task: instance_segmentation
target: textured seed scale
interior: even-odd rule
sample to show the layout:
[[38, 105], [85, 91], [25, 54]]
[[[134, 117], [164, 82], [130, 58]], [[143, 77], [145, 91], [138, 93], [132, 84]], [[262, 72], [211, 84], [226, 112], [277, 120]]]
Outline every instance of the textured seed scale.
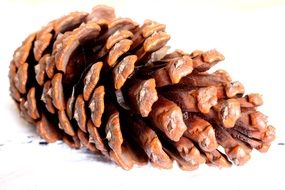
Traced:
[[11, 95], [18, 106], [21, 116], [27, 121], [35, 126], [40, 136], [50, 143], [61, 139], [72, 148], [78, 148], [85, 147], [95, 154], [101, 154], [128, 171], [135, 165], [143, 165], [149, 162], [155, 167], [169, 169], [175, 160], [182, 170], [195, 170], [203, 163], [220, 167], [228, 167], [233, 164], [242, 165], [250, 159], [250, 154], [253, 149], [263, 152], [267, 151], [275, 137], [275, 130], [267, 121], [267, 117], [256, 109], [263, 104], [261, 95], [256, 93], [246, 94], [243, 84], [237, 81], [233, 81], [225, 70], [207, 71], [220, 61], [224, 61], [224, 56], [215, 49], [207, 51], [196, 50], [191, 53], [187, 53], [180, 50], [169, 52], [169, 46], [166, 45], [171, 36], [165, 32], [166, 26], [151, 20], [147, 20], [141, 25], [128, 18], [116, 17], [113, 9], [109, 7], [100, 5], [93, 8], [91, 13], [79, 12], [73, 12], [49, 23], [39, 31], [28, 36], [14, 53], [10, 66], [9, 78]]

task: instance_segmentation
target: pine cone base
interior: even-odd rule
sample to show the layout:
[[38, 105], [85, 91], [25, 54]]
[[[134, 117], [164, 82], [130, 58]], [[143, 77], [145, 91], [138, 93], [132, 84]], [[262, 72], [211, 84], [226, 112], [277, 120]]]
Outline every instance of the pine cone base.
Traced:
[[267, 117], [256, 109], [263, 103], [260, 93], [245, 94], [244, 86], [239, 82], [233, 81], [226, 71], [220, 70], [210, 73], [208, 70], [220, 61], [224, 61], [224, 56], [216, 50], [202, 51], [196, 50], [191, 53], [186, 53], [180, 50], [169, 53], [169, 46], [166, 45], [170, 37], [165, 31], [165, 25], [147, 19], [142, 26], [128, 18], [117, 18], [113, 9], [106, 6], [95, 6], [91, 13], [79, 12], [73, 12], [49, 23], [40, 30], [28, 36], [14, 53], [10, 66], [9, 78], [11, 95], [18, 107], [22, 117], [37, 128], [38, 134], [49, 143], [62, 140], [72, 148], [79, 148], [83, 146], [95, 154], [101, 154], [110, 159], [123, 168], [129, 170], [135, 165], [144, 165], [150, 161], [154, 167], [170, 169], [174, 160], [183, 170], [194, 170], [204, 163], [220, 167], [228, 167], [233, 164], [242, 165], [250, 159], [250, 154], [253, 148], [263, 153], [267, 151], [275, 137], [275, 130], [267, 121]]

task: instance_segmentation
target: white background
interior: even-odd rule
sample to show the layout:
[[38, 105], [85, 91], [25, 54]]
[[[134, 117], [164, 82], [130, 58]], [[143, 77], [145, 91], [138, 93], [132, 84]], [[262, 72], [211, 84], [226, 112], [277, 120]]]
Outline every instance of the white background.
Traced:
[[[235, 1], [220, 0], [216, 1], [154, 1], [98, 1], [54, 0], [45, 1], [27, 0], [0, 0], [0, 7], [0, 124], [0, 190], [13, 189], [33, 190], [38, 189], [108, 189], [112, 188], [127, 189], [201, 189], [250, 189], [284, 189], [284, 174], [285, 146], [280, 144], [285, 143], [284, 114], [285, 102], [284, 80], [285, 50], [285, 2], [273, 0]], [[261, 110], [269, 116], [269, 122], [276, 127], [277, 137], [268, 153], [262, 154], [254, 151], [248, 164], [242, 167], [233, 167], [229, 169], [220, 169], [203, 166], [192, 172], [181, 171], [177, 166], [170, 170], [158, 170], [148, 165], [141, 168], [137, 167], [130, 171], [124, 171], [113, 164], [82, 150], [72, 150], [60, 142], [45, 146], [39, 144], [40, 139], [35, 132], [34, 127], [28, 125], [19, 117], [16, 107], [9, 96], [8, 67], [14, 51], [28, 34], [38, 29], [52, 19], [74, 10], [90, 11], [93, 5], [104, 3], [116, 8], [117, 15], [132, 18], [140, 23], [145, 19], [152, 19], [167, 24], [167, 31], [173, 36], [169, 43], [174, 49], [179, 48], [189, 52], [195, 49], [207, 50], [215, 47], [226, 56], [226, 60], [218, 66], [228, 70], [234, 79], [240, 81], [245, 85], [247, 92], [259, 92], [263, 94], [265, 104]]]

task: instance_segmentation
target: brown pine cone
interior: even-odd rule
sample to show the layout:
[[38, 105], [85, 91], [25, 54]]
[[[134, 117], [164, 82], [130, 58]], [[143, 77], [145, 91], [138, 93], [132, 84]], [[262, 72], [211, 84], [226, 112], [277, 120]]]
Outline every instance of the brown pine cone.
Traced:
[[11, 95], [17, 104], [22, 117], [31, 124], [35, 125], [40, 136], [50, 143], [61, 140], [73, 148], [85, 147], [96, 154], [101, 154], [115, 162], [123, 168], [127, 170], [132, 168], [134, 164], [142, 165], [150, 161], [155, 167], [164, 168], [171, 168], [174, 159], [182, 169], [193, 170], [203, 163], [220, 167], [228, 167], [232, 164], [241, 165], [248, 161], [253, 148], [263, 152], [267, 151], [275, 136], [274, 128], [267, 123], [267, 117], [256, 109], [263, 104], [261, 95], [257, 94], [244, 95], [245, 90], [243, 85], [239, 82], [233, 81], [226, 71], [220, 70], [210, 73], [209, 69], [224, 58], [222, 54], [215, 50], [186, 53], [180, 50], [169, 53], [169, 48], [166, 44], [170, 37], [165, 31], [165, 25], [149, 20], [145, 21], [142, 26], [128, 18], [117, 18], [112, 8], [104, 6], [95, 6], [91, 13], [79, 12], [73, 12], [49, 23], [39, 31], [28, 36], [16, 51], [10, 65], [10, 87]]

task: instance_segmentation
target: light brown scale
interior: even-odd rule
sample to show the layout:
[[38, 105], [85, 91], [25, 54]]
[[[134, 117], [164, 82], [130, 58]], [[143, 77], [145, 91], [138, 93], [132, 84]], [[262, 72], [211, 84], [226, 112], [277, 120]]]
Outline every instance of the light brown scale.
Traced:
[[263, 100], [261, 95], [257, 93], [251, 93], [253, 94], [248, 94], [247, 97], [248, 97], [248, 101], [256, 106], [261, 106], [263, 104]]
[[[104, 25], [104, 29], [106, 27], [107, 29], [105, 33], [100, 36], [99, 37], [97, 40], [99, 42], [104, 42], [108, 40], [108, 38], [115, 34], [118, 31], [122, 30], [126, 30], [131, 32], [135, 30], [138, 26], [139, 25], [132, 20], [128, 18], [115, 18], [117, 19], [113, 19], [110, 21], [105, 22], [106, 20], [102, 23], [105, 23], [101, 27], [101, 29]], [[96, 54], [96, 59], [100, 59], [101, 58], [108, 53], [108, 49], [106, 47], [106, 43], [105, 45], [103, 44], [101, 48], [103, 49], [99, 50], [97, 51], [99, 51], [97, 55]], [[99, 22], [98, 24], [100, 24]], [[118, 41], [117, 43], [119, 43]]]
[[168, 50], [169, 52], [170, 46], [163, 46], [163, 47], [151, 53], [147, 59], [147, 61], [146, 65], [151, 65], [155, 63], [156, 62], [163, 61], [163, 59], [167, 54]]
[[35, 125], [35, 123], [34, 119], [32, 119], [30, 115], [28, 113], [27, 107], [24, 105], [27, 105], [26, 100], [25, 98], [21, 98], [21, 99], [18, 106], [20, 113], [21, 117], [29, 123], [33, 125]]
[[32, 33], [25, 39], [20, 47], [14, 52], [13, 59], [18, 69], [21, 65], [26, 63], [28, 57], [33, 44], [34, 38], [35, 40], [36, 33]]
[[47, 75], [51, 80], [56, 72], [56, 66], [55, 57], [62, 48], [63, 46], [63, 40], [72, 33], [70, 31], [68, 32], [63, 33], [65, 34], [61, 34], [57, 35], [57, 36], [53, 44], [53, 50], [52, 52], [49, 60], [47, 60], [46, 67], [46, 71]]
[[213, 75], [217, 76], [218, 77], [223, 81], [224, 81], [226, 82], [222, 84], [230, 83], [232, 80], [232, 79], [229, 73], [226, 71], [222, 69], [220, 69], [216, 70], [214, 73], [213, 71]]
[[100, 74], [103, 64], [103, 62], [98, 62], [94, 64], [93, 64], [89, 71], [87, 73], [84, 79], [83, 96], [84, 100], [87, 101], [89, 100], [91, 95], [97, 84], [99, 80]]
[[138, 113], [143, 117], [147, 117], [151, 111], [152, 109], [153, 104], [158, 100], [158, 96], [157, 94], [155, 80], [153, 79], [147, 79], [149, 80], [144, 80], [138, 81], [132, 86], [129, 89], [128, 93], [129, 101], [130, 101], [132, 106], [137, 113]]
[[120, 155], [122, 152], [123, 137], [122, 134], [120, 124], [119, 112], [115, 111], [110, 115], [106, 124], [105, 131], [107, 141], [108, 139], [108, 144], [111, 149], [116, 153]]
[[191, 165], [199, 167], [198, 166], [201, 164], [205, 163], [205, 159], [200, 153], [200, 152], [195, 146], [191, 140], [187, 138], [182, 136], [179, 141], [174, 143], [174, 145], [180, 155], [185, 161], [190, 163]]
[[108, 158], [109, 156], [108, 150], [103, 141], [98, 131], [97, 127], [95, 127], [91, 120], [88, 120], [87, 125], [87, 129], [90, 136], [89, 137], [89, 141], [90, 143], [94, 143], [96, 148], [97, 149], [105, 156]]
[[54, 22], [54, 27], [55, 35], [58, 35], [72, 29], [82, 23], [88, 14], [89, 13], [81, 12], [71, 12], [69, 14], [58, 19]]
[[185, 161], [180, 155], [175, 152], [172, 151], [167, 149], [168, 148], [164, 148], [164, 149], [171, 158], [176, 161], [179, 167], [183, 170], [187, 171], [191, 171], [196, 169], [200, 166], [197, 164], [193, 164], [190, 162]]
[[[241, 117], [240, 117], [235, 126], [234, 129], [247, 136], [250, 138], [258, 139], [262, 141], [262, 142], [269, 143], [273, 141], [275, 137], [275, 129], [271, 126], [269, 125], [265, 127], [259, 128], [255, 127], [258, 125], [252, 126], [251, 118], [251, 114], [255, 113], [257, 112], [251, 112], [249, 113], [242, 113]], [[265, 121], [260, 121], [262, 124], [267, 123], [267, 119], [265, 116]]]
[[142, 27], [142, 35], [145, 39], [146, 38], [157, 32], [164, 31], [166, 27], [166, 25], [158, 23], [154, 21], [148, 20], [146, 20], [145, 23], [146, 24], [145, 27]]
[[132, 32], [131, 32], [127, 30], [118, 30], [118, 31], [111, 35], [107, 40], [106, 45], [105, 44], [106, 49], [111, 49], [115, 44], [124, 39], [128, 39], [133, 37], [133, 36]]
[[129, 170], [135, 165], [141, 166], [147, 164], [147, 159], [145, 156], [138, 153], [131, 147], [129, 143], [124, 143], [122, 146], [122, 150], [121, 154], [116, 153], [118, 152], [112, 151], [110, 153], [110, 158], [113, 160], [120, 166], [124, 169], [127, 170]]
[[199, 88], [197, 91], [197, 103], [199, 110], [203, 113], [209, 113], [210, 109], [218, 103], [217, 90], [217, 88], [213, 86], [211, 86], [207, 87]]
[[62, 136], [58, 129], [48, 120], [44, 114], [41, 115], [41, 120], [36, 123], [37, 131], [41, 137], [45, 139], [48, 143], [51, 143], [61, 139], [62, 137]]
[[219, 62], [224, 60], [224, 56], [216, 50], [214, 49], [204, 52], [200, 51], [196, 51], [191, 54], [191, 57], [193, 57], [193, 64], [194, 70], [200, 72], [204, 72], [208, 70], [212, 67]]
[[192, 59], [188, 56], [183, 56], [182, 58], [172, 61], [167, 65], [168, 69], [168, 74], [171, 80], [172, 84], [176, 84], [180, 82], [181, 78], [188, 75], [192, 72], [193, 68], [192, 63]]
[[124, 39], [122, 40], [117, 43], [111, 48], [109, 53], [108, 55], [107, 62], [109, 66], [114, 67], [116, 65], [118, 58], [129, 50], [132, 43], [133, 43], [132, 41], [127, 39]]
[[119, 30], [117, 29], [125, 30], [129, 30], [131, 31], [137, 28], [138, 26], [138, 24], [136, 22], [129, 18], [117, 18], [113, 20], [111, 21], [113, 22], [109, 22], [108, 26], [110, 33], [115, 33], [113, 32]]
[[262, 153], [266, 153], [269, 149], [271, 145], [271, 144], [264, 143], [259, 146], [255, 148], [257, 149], [257, 150]]
[[161, 61], [168, 62], [172, 60], [176, 60], [174, 59], [180, 58], [184, 56], [189, 56], [192, 60], [193, 56], [192, 58], [191, 54], [188, 54], [184, 52], [184, 51], [180, 49], [176, 49], [175, 51], [171, 52], [166, 55], [165, 56]]
[[51, 56], [46, 58], [45, 63], [46, 64], [45, 71], [46, 74], [49, 79], [53, 79], [51, 78], [53, 77], [55, 73], [55, 68], [56, 70], [55, 65], [54, 57], [52, 54]]
[[44, 85], [45, 81], [46, 69], [46, 65], [49, 59], [50, 59], [50, 55], [48, 54], [44, 54], [46, 55], [42, 56], [38, 62], [38, 64], [34, 66], [35, 73], [35, 77], [37, 82], [40, 86]]
[[70, 148], [75, 149], [79, 149], [81, 148], [81, 144], [79, 138], [76, 136], [78, 135], [76, 135], [72, 137], [66, 134], [65, 134], [62, 139], [64, 143], [68, 145]]
[[152, 165], [159, 168], [163, 168], [168, 169], [172, 167], [172, 162], [168, 155], [167, 155], [163, 149], [163, 147], [156, 133], [149, 127], [143, 121], [143, 120], [137, 118], [133, 120], [129, 120], [129, 125], [133, 126], [129, 129], [128, 129], [133, 136], [130, 137], [141, 147], [149, 158]]
[[39, 112], [37, 106], [36, 95], [36, 91], [35, 87], [32, 87], [29, 91], [27, 95], [27, 102], [23, 105], [27, 108], [28, 112], [28, 113], [31, 117], [31, 118], [35, 120], [39, 118], [40, 117]]
[[150, 113], [150, 117], [156, 127], [162, 131], [168, 138], [174, 141], [178, 141], [183, 134], [187, 128], [183, 120], [183, 117], [181, 109], [173, 102], [162, 97], [158, 97], [160, 98], [156, 101], [152, 107], [152, 111]]
[[240, 146], [238, 142], [234, 139], [231, 136], [227, 131], [222, 128], [217, 126], [215, 129], [215, 132], [218, 143], [225, 149], [225, 152], [230, 160], [232, 160], [234, 164], [239, 165], [244, 165], [250, 158], [250, 151], [242, 146]]
[[232, 98], [238, 96], [243, 95], [245, 91], [245, 89], [242, 83], [241, 83], [237, 81], [229, 83], [228, 82], [225, 86], [225, 91], [228, 98]]
[[156, 33], [155, 33], [151, 36], [146, 39], [143, 44], [143, 49], [144, 47], [145, 52], [152, 52], [157, 50], [164, 46], [170, 38], [170, 37], [167, 33], [160, 31]]
[[97, 38], [95, 37], [99, 35], [101, 29], [99, 25], [92, 21], [85, 24], [83, 24], [78, 28], [74, 30], [66, 37], [62, 40], [62, 44], [60, 49], [55, 55], [55, 62], [56, 68], [60, 71], [61, 71], [65, 72], [69, 59], [71, 55], [78, 47], [78, 46], [86, 41], [91, 38]]
[[157, 70], [153, 75], [153, 76], [155, 79], [158, 87], [166, 86], [171, 84], [175, 84], [179, 83], [182, 78], [192, 73], [193, 68], [192, 65], [192, 59], [188, 56], [184, 56], [179, 58], [171, 60], [167, 63], [165, 67], [162, 68]]
[[63, 92], [62, 79], [62, 74], [60, 73], [56, 73], [58, 74], [55, 74], [51, 81], [51, 92], [50, 96], [51, 96], [54, 107], [55, 107], [59, 110], [64, 110], [65, 108], [65, 101]]
[[210, 50], [202, 53], [202, 57], [203, 61], [205, 61], [207, 63], [211, 64], [215, 64], [220, 61], [223, 61], [225, 59], [224, 56], [215, 49], [211, 50]]
[[28, 67], [29, 67], [28, 63], [22, 63], [19, 67], [16, 74], [14, 78], [14, 82], [15, 86], [20, 93], [25, 94], [26, 92], [26, 86], [28, 79]]
[[188, 138], [189, 138], [195, 142], [197, 142], [199, 146], [203, 151], [207, 152], [211, 152], [218, 148], [218, 144], [215, 136], [215, 132], [214, 129], [210, 123], [203, 119], [199, 118], [188, 118], [188, 119], [184, 121], [188, 128], [187, 129], [183, 135], [184, 136]]
[[266, 130], [268, 120], [267, 122], [267, 116], [266, 116], [260, 112], [258, 111], [254, 112], [249, 114], [250, 120], [251, 123], [250, 123], [252, 127], [258, 129], [259, 131], [263, 131]]
[[114, 86], [116, 90], [122, 89], [121, 88], [127, 80], [130, 75], [134, 72], [135, 64], [137, 60], [137, 56], [135, 55], [128, 55], [114, 67], [113, 72], [113, 76]]
[[73, 118], [76, 120], [79, 127], [83, 132], [87, 132], [86, 128], [86, 124], [87, 118], [85, 108], [85, 103], [82, 95], [78, 95], [75, 102], [75, 105]]
[[87, 149], [93, 153], [97, 154], [98, 152], [99, 154], [99, 150], [95, 147], [95, 145], [89, 142], [88, 134], [87, 134], [81, 130], [79, 129], [78, 128], [77, 134], [78, 138], [83, 146], [87, 148]]
[[104, 111], [105, 107], [104, 102], [105, 90], [104, 86], [100, 86], [95, 89], [89, 102], [89, 108], [91, 113], [91, 119], [93, 123], [96, 127], [100, 127], [102, 122], [102, 118]]
[[53, 104], [52, 96], [51, 91], [51, 81], [49, 80], [47, 80], [44, 85], [43, 88], [42, 94], [41, 97], [41, 101], [44, 103], [46, 108], [50, 113], [54, 114], [56, 109]]
[[75, 89], [73, 88], [70, 96], [67, 100], [66, 107], [66, 111], [67, 115], [70, 120], [73, 118], [74, 109], [75, 97]]
[[238, 119], [240, 118], [241, 112], [240, 104], [238, 100], [234, 99], [229, 99], [225, 100], [221, 100], [216, 106], [214, 106], [215, 111], [217, 112], [219, 121], [222, 123], [225, 128], [230, 128], [234, 127], [235, 124]]
[[[139, 48], [139, 45], [140, 47], [143, 43], [145, 39], [145, 38], [142, 33], [144, 29], [145, 28], [149, 25], [151, 25], [153, 21], [149, 20], [145, 20], [147, 21], [144, 21], [144, 24], [135, 30], [134, 36], [132, 40], [133, 40], [133, 43], [131, 49], [135, 49]], [[150, 35], [153, 34], [152, 32]]]
[[201, 56], [203, 53], [203, 51], [199, 50], [193, 50], [195, 51], [191, 52], [190, 56], [192, 59], [196, 57]]
[[228, 168], [232, 166], [230, 165], [232, 165], [230, 161], [228, 161], [227, 157], [219, 151], [217, 150], [215, 150], [211, 152], [205, 152], [206, 159], [207, 159], [206, 163], [210, 165], [213, 165], [220, 168]]
[[10, 89], [10, 94], [15, 101], [20, 102], [21, 100], [21, 94], [20, 93], [17, 89], [14, 84], [10, 84], [9, 91]]
[[58, 113], [59, 125], [58, 123], [59, 127], [59, 128], [63, 129], [65, 133], [71, 136], [75, 136], [75, 132], [70, 122], [68, 117], [67, 116], [65, 111], [63, 110], [59, 110]]
[[17, 72], [17, 68], [14, 62], [15, 61], [11, 61], [9, 68], [9, 81], [10, 85], [9, 90], [10, 88], [10, 94], [15, 101], [20, 102], [21, 100], [21, 95], [17, 88], [16, 87], [14, 82], [14, 78], [16, 77]]
[[139, 60], [143, 62], [148, 62], [148, 60], [152, 53], [155, 52], [164, 47], [167, 42], [170, 38], [168, 34], [164, 32], [165, 27], [161, 24], [148, 20], [147, 20], [140, 29], [138, 29], [136, 33], [134, 35], [133, 40], [134, 42], [131, 48], [131, 50], [137, 49], [135, 54], [138, 56], [138, 60]]
[[53, 22], [50, 22], [47, 26], [43, 27], [38, 33], [37, 31], [36, 38], [34, 44], [33, 52], [34, 54], [35, 60], [38, 61], [40, 60], [43, 54], [46, 49], [50, 44], [51, 40], [52, 40], [53, 36], [51, 33], [53, 30]]
[[98, 58], [96, 59], [101, 58], [107, 54], [109, 53], [110, 49], [112, 49], [115, 45], [119, 43], [120, 41], [128, 39], [129, 39], [130, 41], [133, 36], [132, 32], [128, 31], [130, 30], [126, 30], [122, 29], [124, 30], [118, 30], [112, 34], [108, 37], [105, 44], [101, 49], [96, 56]]
[[86, 19], [87, 21], [91, 20], [96, 21], [103, 19], [110, 20], [116, 19], [114, 18], [116, 17], [114, 9], [110, 7], [103, 5], [98, 5], [94, 7], [93, 6], [91, 13], [90, 12]]

